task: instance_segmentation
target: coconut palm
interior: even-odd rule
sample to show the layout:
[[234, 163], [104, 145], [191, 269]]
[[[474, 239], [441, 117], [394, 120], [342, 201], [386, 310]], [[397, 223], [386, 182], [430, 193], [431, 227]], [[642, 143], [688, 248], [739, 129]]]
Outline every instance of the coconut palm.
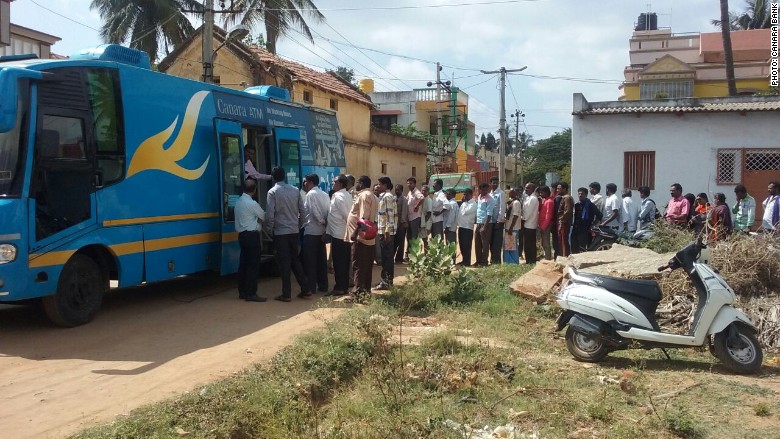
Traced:
[[[770, 2], [766, 0], [746, 0], [746, 10], [743, 14], [738, 14], [730, 12], [727, 20], [729, 24], [730, 30], [766, 29], [771, 27], [769, 10]], [[720, 29], [722, 20], [711, 20], [712, 24]]]
[[196, 0], [92, 0], [90, 9], [97, 9], [103, 20], [100, 33], [104, 41], [108, 43], [129, 43], [130, 47], [145, 51], [154, 63], [161, 46], [166, 54], [189, 37], [195, 30], [182, 10], [195, 11], [196, 14], [202, 12], [204, 6]]
[[[726, 73], [729, 96], [737, 96], [737, 91], [735, 77], [733, 58], [732, 46], [729, 26], [722, 26], [721, 29], [724, 51]], [[720, 0], [721, 23], [727, 22], [729, 16], [728, 5], [728, 0]]]
[[238, 21], [242, 24], [252, 27], [262, 22], [265, 27], [266, 34], [265, 38], [267, 51], [276, 54], [276, 43], [280, 35], [286, 34], [294, 28], [298, 28], [303, 35], [310, 41], [314, 41], [311, 31], [304, 17], [304, 15], [318, 23], [324, 21], [325, 17], [317, 8], [312, 0], [236, 0], [232, 9], [240, 11], [226, 16], [226, 25]]

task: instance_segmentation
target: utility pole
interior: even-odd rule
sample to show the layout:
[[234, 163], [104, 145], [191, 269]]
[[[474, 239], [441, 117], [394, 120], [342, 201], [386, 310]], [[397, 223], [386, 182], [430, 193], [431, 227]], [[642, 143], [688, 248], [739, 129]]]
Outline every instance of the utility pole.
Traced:
[[[440, 74], [442, 67], [438, 61], [436, 64], [436, 102], [437, 124], [437, 155], [441, 156], [442, 150], [442, 139], [443, 133], [442, 120], [440, 108], [441, 94], [441, 85]], [[441, 160], [442, 156], [438, 159]]]
[[526, 66], [519, 69], [507, 69], [504, 67], [500, 67], [499, 71], [490, 71], [480, 70], [481, 73], [486, 74], [499, 74], [500, 104], [500, 125], [499, 132], [500, 136], [499, 149], [499, 188], [503, 188], [505, 184], [505, 162], [506, 134], [507, 136], [506, 123], [505, 96], [506, 80], [506, 74], [509, 72], [519, 72], [524, 70], [528, 67]]
[[206, 0], [204, 6], [204, 16], [202, 40], [203, 74], [202, 81], [208, 83], [213, 83], [213, 47], [212, 43], [214, 19], [214, 0]]
[[[517, 171], [518, 165], [518, 147], [520, 152], [519, 156], [522, 155], [522, 148], [519, 144], [519, 132], [520, 112], [517, 108], [514, 114], [516, 124], [515, 137], [515, 142], [513, 150], [514, 162], [514, 166], [515, 186], [521, 185], [520, 186], [524, 185], [523, 179], [521, 174], [519, 180], [517, 179], [518, 175]], [[522, 174], [522, 166], [521, 168], [521, 172]]]

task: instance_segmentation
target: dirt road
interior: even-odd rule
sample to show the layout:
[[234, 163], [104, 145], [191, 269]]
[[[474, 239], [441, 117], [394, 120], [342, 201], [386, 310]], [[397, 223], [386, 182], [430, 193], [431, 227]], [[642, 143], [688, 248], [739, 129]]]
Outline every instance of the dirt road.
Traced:
[[[290, 343], [294, 336], [322, 326], [325, 320], [336, 317], [343, 309], [323, 307], [324, 301], [295, 299], [290, 303], [271, 301], [264, 303], [250, 303], [238, 300], [233, 278], [195, 277], [150, 286], [118, 291], [107, 296], [102, 309], [93, 322], [80, 328], [65, 329], [52, 327], [37, 309], [0, 304], [0, 438], [59, 438], [90, 426], [107, 422], [144, 404], [172, 397], [207, 382], [230, 375], [256, 362], [267, 360], [277, 351]], [[278, 279], [261, 279], [259, 294], [269, 298], [277, 295], [281, 287]], [[402, 274], [405, 268], [398, 265], [396, 271]], [[379, 280], [378, 266], [373, 279]]]

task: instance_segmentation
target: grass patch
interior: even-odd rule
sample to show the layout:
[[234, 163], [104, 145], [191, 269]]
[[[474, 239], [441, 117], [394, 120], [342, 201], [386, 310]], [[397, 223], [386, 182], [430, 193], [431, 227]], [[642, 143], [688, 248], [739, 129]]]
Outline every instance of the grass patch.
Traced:
[[[593, 366], [572, 361], [562, 338], [551, 331], [558, 310], [548, 305], [536, 305], [518, 298], [508, 290], [508, 284], [529, 268], [522, 266], [504, 266], [465, 271], [435, 281], [425, 278], [394, 288], [390, 295], [372, 300], [364, 307], [352, 309], [324, 329], [302, 336], [267, 364], [256, 366], [233, 378], [206, 385], [176, 399], [139, 409], [111, 424], [84, 431], [76, 438], [315, 438], [338, 439], [379, 438], [464, 438], [466, 430], [510, 424], [516, 428], [516, 437], [536, 431], [544, 439], [579, 437], [640, 438], [775, 437], [780, 424], [770, 411], [776, 393], [757, 384], [735, 380], [724, 374], [707, 352], [692, 350], [672, 351], [674, 360], [668, 362], [660, 351], [624, 351], [611, 353], [604, 362]], [[421, 338], [419, 346], [391, 343], [400, 322], [409, 314], [423, 314], [446, 327]], [[469, 342], [487, 338], [501, 342], [500, 347]], [[757, 419], [762, 423], [724, 422], [728, 419]], [[628, 392], [619, 383], [625, 380], [632, 384]]]

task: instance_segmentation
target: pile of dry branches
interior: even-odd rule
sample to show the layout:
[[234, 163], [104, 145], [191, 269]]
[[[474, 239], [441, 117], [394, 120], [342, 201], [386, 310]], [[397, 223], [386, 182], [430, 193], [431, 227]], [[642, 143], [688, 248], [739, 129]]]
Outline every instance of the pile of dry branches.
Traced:
[[[717, 270], [734, 290], [738, 297], [736, 305], [748, 314], [759, 330], [759, 339], [766, 348], [780, 349], [780, 241], [770, 235], [736, 236], [710, 246], [711, 256], [710, 265]], [[696, 292], [684, 272], [676, 270], [658, 281], [665, 296], [658, 309], [660, 327], [676, 333], [687, 333], [690, 329], [697, 302]]]

